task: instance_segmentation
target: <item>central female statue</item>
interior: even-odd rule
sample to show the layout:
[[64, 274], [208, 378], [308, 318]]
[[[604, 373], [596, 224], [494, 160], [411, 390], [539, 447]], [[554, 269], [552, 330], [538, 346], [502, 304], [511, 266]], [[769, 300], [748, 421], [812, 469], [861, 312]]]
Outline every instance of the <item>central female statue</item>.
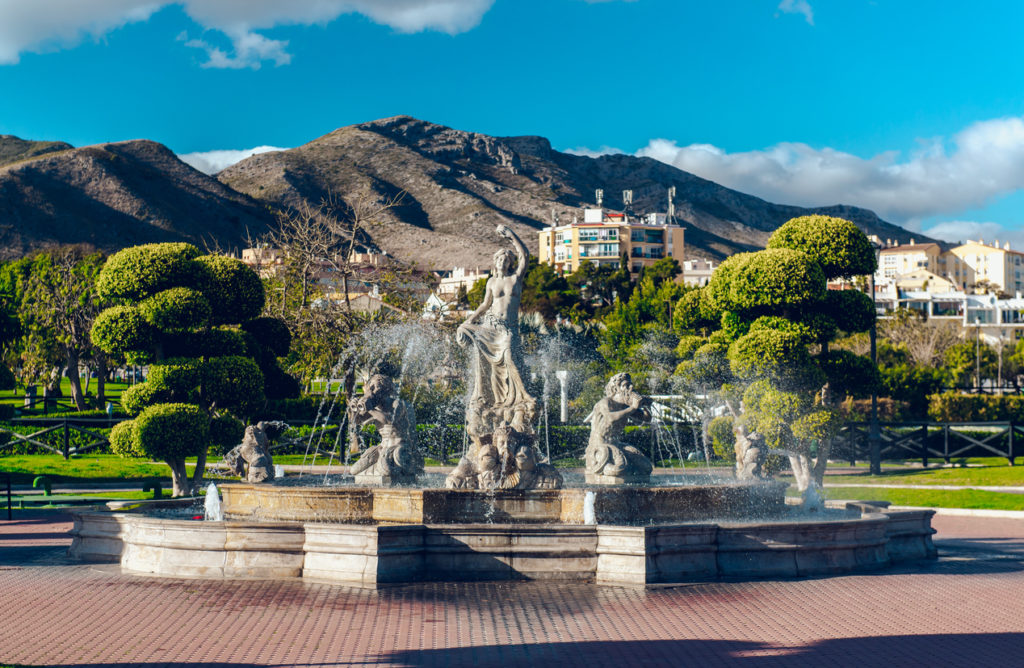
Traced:
[[495, 253], [493, 274], [488, 278], [482, 304], [457, 328], [456, 339], [459, 344], [471, 347], [473, 359], [473, 390], [467, 410], [467, 429], [476, 447], [487, 441], [497, 427], [506, 424], [521, 433], [533, 433], [532, 423], [536, 410], [536, 401], [528, 392], [524, 383], [518, 317], [521, 297], [528, 264], [528, 250], [509, 227], [500, 224], [496, 231], [511, 242], [515, 252], [503, 248]]

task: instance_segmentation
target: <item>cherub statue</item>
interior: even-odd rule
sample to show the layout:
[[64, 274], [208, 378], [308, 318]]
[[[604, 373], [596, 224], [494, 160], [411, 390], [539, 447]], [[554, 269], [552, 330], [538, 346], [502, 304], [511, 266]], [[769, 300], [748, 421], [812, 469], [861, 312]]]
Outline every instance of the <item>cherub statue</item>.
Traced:
[[410, 482], [423, 472], [424, 462], [422, 454], [416, 446], [415, 433], [415, 419], [412, 407], [405, 401], [398, 397], [391, 379], [383, 374], [376, 374], [370, 378], [364, 386], [364, 395], [352, 402], [349, 408], [349, 418], [354, 425], [363, 426], [369, 424], [376, 425], [381, 437], [381, 443], [368, 449], [351, 468], [357, 482], [388, 483], [393, 482]]
[[265, 422], [261, 421], [255, 425], [246, 426], [242, 443], [234, 448], [225, 455], [223, 460], [235, 473], [244, 478], [247, 482], [253, 483], [273, 481], [275, 475], [273, 463], [269, 448], [268, 430], [287, 428], [286, 424], [279, 422]]
[[653, 469], [652, 462], [637, 449], [622, 442], [625, 427], [630, 420], [647, 421], [651, 418], [650, 408], [651, 400], [635, 391], [629, 373], [620, 373], [613, 376], [606, 385], [604, 398], [595, 404], [592, 415], [591, 432], [585, 455], [586, 471], [586, 482], [596, 484], [608, 484], [626, 482], [642, 482], [648, 479]]

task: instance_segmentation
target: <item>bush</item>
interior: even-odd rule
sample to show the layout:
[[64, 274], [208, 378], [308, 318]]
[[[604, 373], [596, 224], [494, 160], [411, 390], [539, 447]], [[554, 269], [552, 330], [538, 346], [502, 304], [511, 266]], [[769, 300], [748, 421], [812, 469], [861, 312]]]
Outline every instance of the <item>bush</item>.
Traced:
[[246, 426], [239, 420], [229, 415], [221, 415], [211, 420], [210, 427], [211, 453], [222, 456], [241, 443]]
[[928, 414], [932, 420], [943, 422], [1024, 421], [1024, 397], [1015, 395], [994, 395], [964, 394], [953, 392], [948, 392], [930, 396]]
[[266, 348], [276, 357], [282, 357], [288, 354], [291, 342], [291, 335], [286, 325], [280, 319], [268, 317], [261, 317], [241, 323], [241, 329], [253, 336], [258, 344]]
[[172, 400], [171, 393], [167, 390], [147, 382], [129, 387], [121, 395], [121, 405], [126, 414], [137, 417], [146, 407], [159, 403], [165, 403]]
[[[311, 396], [307, 395], [293, 398], [273, 399], [267, 400], [265, 407], [253, 418], [256, 422], [261, 420], [306, 421], [313, 421], [317, 419], [318, 413], [323, 402], [323, 412], [326, 413], [328, 402], [324, 402], [322, 396]], [[345, 408], [344, 401], [340, 398], [331, 415], [339, 415], [344, 414]]]
[[204, 400], [213, 403], [220, 409], [230, 411], [242, 417], [251, 416], [265, 404], [264, 385], [264, 376], [252, 359], [239, 356], [230, 356], [208, 359], [203, 366], [202, 381]]
[[140, 310], [131, 306], [115, 306], [102, 311], [94, 321], [90, 335], [93, 344], [109, 354], [123, 354], [136, 351], [150, 350], [156, 345], [153, 330]]
[[132, 419], [117, 424], [111, 430], [109, 436], [111, 454], [117, 454], [123, 457], [139, 457], [144, 455], [140, 449], [135, 428], [135, 423]]
[[199, 291], [184, 287], [177, 287], [162, 291], [146, 299], [139, 304], [139, 310], [145, 318], [147, 322], [162, 332], [176, 332], [202, 327], [210, 320], [212, 311], [210, 302]]
[[214, 306], [213, 321], [218, 324], [244, 322], [257, 317], [262, 310], [265, 300], [264, 287], [258, 275], [249, 267], [237, 259], [218, 255], [209, 255], [196, 258], [196, 263], [202, 267], [199, 287]]
[[199, 251], [195, 246], [185, 243], [161, 243], [136, 246], [121, 250], [110, 257], [99, 274], [96, 287], [99, 294], [104, 300], [140, 300], [172, 287], [194, 285], [197, 274], [194, 259], [199, 256]]
[[853, 223], [845, 219], [820, 215], [811, 215], [791, 219], [778, 228], [769, 238], [767, 249], [788, 248], [805, 252], [822, 267], [826, 278], [874, 273], [877, 266], [876, 256], [870, 242], [862, 231]]
[[732, 416], [726, 415], [722, 415], [714, 418], [708, 425], [708, 432], [712, 442], [714, 452], [720, 458], [730, 462], [735, 462], [736, 458], [735, 449], [735, 445], [734, 420]]
[[147, 408], [134, 420], [137, 448], [143, 455], [162, 460], [169, 460], [200, 455], [206, 448], [210, 440], [209, 419], [206, 413], [197, 406], [191, 404], [170, 403], [153, 405]]

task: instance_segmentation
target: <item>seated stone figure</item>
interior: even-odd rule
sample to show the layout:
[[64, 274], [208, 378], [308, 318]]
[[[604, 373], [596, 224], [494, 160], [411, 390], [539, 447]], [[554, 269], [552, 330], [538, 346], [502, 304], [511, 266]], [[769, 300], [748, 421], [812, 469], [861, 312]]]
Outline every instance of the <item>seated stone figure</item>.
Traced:
[[398, 397], [391, 378], [377, 373], [364, 385], [364, 395], [351, 403], [348, 416], [354, 425], [363, 426], [369, 424], [375, 424], [381, 437], [381, 443], [368, 449], [351, 468], [357, 483], [363, 482], [377, 484], [402, 483], [411, 482], [423, 472], [424, 462], [422, 454], [416, 446], [414, 410], [407, 402]]
[[585, 480], [591, 484], [608, 484], [646, 482], [654, 468], [652, 462], [635, 448], [623, 443], [624, 429], [630, 420], [645, 421], [650, 419], [650, 399], [641, 395], [633, 389], [631, 377], [628, 373], [620, 373], [613, 376], [606, 385], [605, 396], [594, 407], [592, 415], [591, 432], [585, 455]]
[[456, 470], [457, 475], [449, 477], [448, 488], [489, 489], [559, 489], [562, 484], [562, 477], [554, 467], [548, 463], [538, 461], [538, 453], [529, 434], [525, 434], [506, 424], [495, 429], [492, 436], [492, 442], [481, 446], [475, 459], [463, 458]]
[[268, 424], [260, 421], [257, 425], [248, 425], [245, 430], [242, 443], [227, 453], [223, 460], [232, 470], [246, 481], [252, 483], [272, 481], [275, 476], [273, 463], [269, 448], [269, 442], [266, 431]]

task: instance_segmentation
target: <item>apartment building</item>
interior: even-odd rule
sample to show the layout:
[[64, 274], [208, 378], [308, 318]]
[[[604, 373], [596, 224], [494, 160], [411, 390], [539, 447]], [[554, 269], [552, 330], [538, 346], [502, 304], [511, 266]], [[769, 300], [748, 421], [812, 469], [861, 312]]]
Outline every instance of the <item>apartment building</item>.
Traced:
[[619, 267], [623, 255], [628, 256], [630, 274], [635, 278], [644, 266], [650, 266], [663, 257], [673, 257], [681, 262], [684, 255], [684, 227], [669, 222], [668, 215], [664, 213], [654, 213], [638, 216], [596, 208], [584, 209], [583, 222], [577, 220], [565, 225], [548, 227], [539, 232], [539, 262], [550, 264], [563, 274], [574, 271], [586, 260], [600, 265]]
[[885, 247], [880, 251], [879, 256], [878, 279], [889, 279], [920, 270], [924, 270], [941, 275], [939, 270], [940, 258], [942, 251], [939, 245], [935, 243], [916, 244], [912, 239], [910, 243]]
[[970, 273], [971, 279], [964, 287], [986, 282], [991, 286], [1010, 294], [1015, 294], [1024, 290], [1024, 279], [1022, 275], [1024, 260], [1024, 253], [1010, 249], [1009, 242], [1000, 246], [998, 240], [990, 245], [981, 240], [976, 241], [968, 240], [965, 244], [952, 248], [947, 254], [955, 258], [962, 271]]

